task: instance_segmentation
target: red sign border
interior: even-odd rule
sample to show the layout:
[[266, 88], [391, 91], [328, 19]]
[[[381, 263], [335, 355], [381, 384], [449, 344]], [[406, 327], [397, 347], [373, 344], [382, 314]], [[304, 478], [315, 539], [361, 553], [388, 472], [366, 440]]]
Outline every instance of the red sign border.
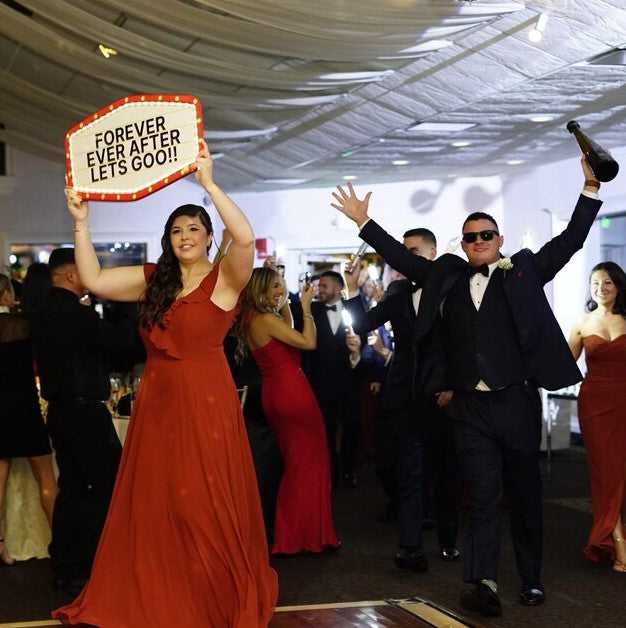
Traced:
[[[195, 105], [196, 111], [197, 134], [199, 151], [201, 147], [200, 141], [203, 137], [202, 111], [199, 99], [191, 95], [169, 94], [138, 94], [123, 97], [102, 108], [81, 121], [68, 130], [65, 136], [64, 147], [66, 166], [66, 185], [73, 187], [73, 178], [69, 147], [70, 139], [73, 134], [107, 114], [124, 105], [135, 102], [181, 102]], [[196, 168], [192, 164], [184, 167], [171, 175], [141, 190], [131, 193], [99, 193], [77, 190], [85, 200], [102, 201], [132, 201], [145, 197], [186, 176]]]

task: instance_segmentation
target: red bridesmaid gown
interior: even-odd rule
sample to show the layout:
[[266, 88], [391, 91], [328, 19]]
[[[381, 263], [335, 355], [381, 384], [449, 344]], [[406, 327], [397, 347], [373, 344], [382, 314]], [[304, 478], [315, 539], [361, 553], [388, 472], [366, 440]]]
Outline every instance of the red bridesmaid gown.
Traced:
[[583, 339], [588, 372], [581, 386], [578, 401], [578, 410], [581, 433], [586, 451], [591, 487], [593, 522], [584, 554], [590, 561], [597, 562], [603, 558], [614, 560], [614, 545], [611, 534], [620, 515], [626, 477], [626, 333], [610, 341], [593, 334]]
[[325, 427], [317, 401], [306, 377], [300, 367], [300, 351], [273, 338], [270, 342], [252, 353], [262, 373], [262, 403], [264, 412], [277, 439], [283, 460], [283, 472], [278, 493], [272, 554], [293, 554], [301, 552], [319, 553], [327, 549], [336, 549], [339, 545], [333, 522], [331, 508], [331, 487], [329, 455]]
[[[52, 613], [65, 624], [87, 623], [102, 628], [247, 628], [268, 626], [277, 596], [277, 578], [268, 561], [268, 552], [257, 486], [249, 446], [238, 397], [221, 344], [237, 310], [223, 311], [210, 300], [218, 273], [217, 265], [192, 293], [175, 301], [163, 317], [164, 328], [140, 329], [149, 354], [130, 422], [113, 497], [88, 584], [74, 602]], [[154, 267], [147, 265], [145, 274], [149, 277]]]

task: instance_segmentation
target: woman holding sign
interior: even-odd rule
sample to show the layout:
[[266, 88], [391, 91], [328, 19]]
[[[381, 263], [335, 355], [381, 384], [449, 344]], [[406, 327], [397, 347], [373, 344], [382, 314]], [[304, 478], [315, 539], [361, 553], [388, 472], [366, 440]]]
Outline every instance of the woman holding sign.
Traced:
[[163, 252], [156, 265], [100, 269], [87, 227], [88, 206], [74, 190], [67, 188], [68, 207], [75, 221], [75, 256], [81, 279], [91, 292], [108, 300], [140, 302], [140, 331], [148, 356], [131, 419], [113, 497], [88, 584], [73, 603], [54, 612], [54, 617], [69, 625], [84, 623], [106, 628], [140, 628], [217, 626], [247, 628], [268, 625], [277, 595], [277, 578], [269, 563], [258, 491], [238, 397], [221, 344], [237, 312], [240, 293], [250, 277], [254, 255], [254, 236], [249, 222], [234, 202], [214, 183], [211, 157], [205, 144], [196, 159], [196, 177], [210, 197], [232, 238], [227, 253], [213, 264], [206, 255], [214, 237], [209, 217], [201, 206], [182, 205], [167, 219], [162, 240]]

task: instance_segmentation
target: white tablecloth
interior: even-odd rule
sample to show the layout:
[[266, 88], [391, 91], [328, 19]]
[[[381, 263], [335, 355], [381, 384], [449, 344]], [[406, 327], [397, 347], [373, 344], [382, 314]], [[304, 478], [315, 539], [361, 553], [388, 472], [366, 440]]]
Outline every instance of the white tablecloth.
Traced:
[[[13, 557], [18, 560], [26, 560], [32, 558], [43, 558], [48, 557], [48, 546], [50, 542], [50, 529], [44, 512], [40, 504], [38, 487], [26, 458], [13, 458], [7, 485], [7, 492], [3, 525], [6, 545]], [[124, 443], [129, 421], [128, 417], [113, 418], [114, 425], [122, 444]]]

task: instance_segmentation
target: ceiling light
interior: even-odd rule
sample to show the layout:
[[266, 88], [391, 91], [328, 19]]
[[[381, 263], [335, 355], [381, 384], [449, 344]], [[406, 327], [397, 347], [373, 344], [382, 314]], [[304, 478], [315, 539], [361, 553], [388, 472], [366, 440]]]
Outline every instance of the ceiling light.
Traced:
[[300, 178], [301, 179], [295, 178], [270, 178], [261, 180], [264, 183], [282, 185], [296, 185], [304, 183], [308, 181], [308, 179]]
[[98, 46], [98, 48], [103, 57], [107, 58], [107, 59], [118, 54], [118, 53], [115, 49], [108, 47], [101, 43]]
[[204, 139], [211, 140], [246, 139], [261, 136], [269, 136], [276, 132], [278, 128], [274, 126], [263, 129], [245, 129], [232, 131], [212, 130], [204, 129]]
[[453, 142], [452, 145], [454, 147], [466, 147], [470, 145], [471, 143], [472, 142], [464, 141], [456, 141], [458, 142]]
[[413, 131], [433, 133], [452, 133], [466, 130], [475, 126], [476, 126], [476, 123], [460, 123], [438, 122], [420, 122], [408, 128], [407, 131]]
[[524, 163], [523, 160], [517, 159], [510, 159], [512, 160], [508, 160], [505, 162], [509, 165], [518, 165]]
[[396, 160], [392, 161], [392, 164], [398, 166], [406, 165], [410, 163], [408, 160], [399, 159], [401, 160]]
[[358, 177], [354, 175], [345, 175], [341, 178], [344, 180], [349, 181], [354, 180]]
[[550, 115], [541, 115], [537, 114], [539, 115], [534, 115], [530, 116], [529, 120], [536, 123], [540, 123], [552, 121], [554, 117]]
[[528, 37], [531, 42], [536, 43], [540, 42], [543, 36], [544, 31], [547, 23], [548, 17], [546, 13], [541, 13], [538, 17], [537, 21], [534, 28], [528, 33]]
[[319, 76], [319, 79], [333, 81], [373, 81], [380, 80], [395, 72], [388, 69], [387, 70], [373, 71], [341, 72], [330, 73]]

